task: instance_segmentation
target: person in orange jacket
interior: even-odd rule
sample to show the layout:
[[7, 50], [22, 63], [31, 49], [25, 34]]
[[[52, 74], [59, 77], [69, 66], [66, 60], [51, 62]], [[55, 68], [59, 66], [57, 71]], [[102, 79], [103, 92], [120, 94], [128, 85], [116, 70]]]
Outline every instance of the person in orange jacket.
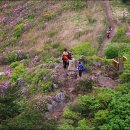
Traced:
[[66, 70], [68, 63], [68, 59], [69, 61], [68, 56], [68, 54], [67, 49], [64, 49], [64, 51], [62, 55], [63, 65], [63, 66]]

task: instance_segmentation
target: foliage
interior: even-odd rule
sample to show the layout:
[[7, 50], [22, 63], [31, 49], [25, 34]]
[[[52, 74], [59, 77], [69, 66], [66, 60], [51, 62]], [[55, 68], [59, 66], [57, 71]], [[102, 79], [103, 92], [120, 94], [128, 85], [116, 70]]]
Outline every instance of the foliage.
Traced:
[[129, 38], [126, 34], [126, 29], [122, 27], [119, 27], [115, 36], [113, 37], [112, 42], [125, 43], [129, 43], [130, 41], [130, 36]]
[[109, 104], [112, 99], [113, 93], [115, 93], [111, 90], [107, 89], [101, 89], [101, 91], [97, 94], [96, 99], [99, 100], [100, 104], [102, 109], [106, 109], [107, 108]]
[[119, 56], [122, 56], [124, 52], [127, 47], [127, 44], [123, 43], [113, 43], [109, 45], [108, 45], [105, 51], [105, 53], [106, 57], [110, 59], [115, 58]]
[[87, 42], [82, 42], [84, 43], [81, 43], [74, 47], [72, 49], [74, 55], [82, 55], [87, 56], [94, 55], [95, 54], [95, 50], [91, 45], [91, 44]]
[[58, 33], [59, 32], [55, 30], [53, 31], [54, 30], [48, 32], [48, 34], [49, 37], [52, 37]]
[[77, 85], [77, 87], [78, 91], [85, 92], [90, 92], [92, 89], [93, 85], [93, 81], [92, 80], [82, 79], [80, 80], [79, 81]]
[[130, 91], [130, 83], [126, 83], [124, 84], [123, 84], [119, 86], [116, 87], [115, 90], [123, 94], [128, 94]]
[[13, 68], [14, 68], [20, 65], [20, 62], [16, 61], [12, 63], [9, 65]]
[[66, 123], [61, 125], [58, 127], [58, 130], [74, 130], [74, 127], [73, 126]]
[[78, 120], [80, 119], [80, 114], [76, 112], [71, 111], [69, 108], [67, 108], [64, 110], [63, 117], [67, 119]]
[[73, 0], [71, 1], [66, 1], [63, 6], [64, 9], [81, 9], [81, 8], [85, 7], [85, 2], [82, 0]]
[[78, 125], [75, 130], [93, 130], [93, 128], [90, 128], [87, 123], [85, 119], [83, 119], [79, 121], [78, 124]]
[[101, 126], [100, 127], [101, 130], [114, 129], [129, 129], [130, 127], [130, 123], [129, 125], [130, 119], [130, 110], [129, 112], [130, 108], [130, 93], [126, 95], [121, 96], [123, 95], [117, 93], [113, 98], [110, 104], [109, 105], [108, 109], [109, 109], [108, 117], [106, 123], [105, 123]]
[[37, 84], [38, 84], [39, 81], [42, 80], [43, 76], [45, 76], [48, 72], [48, 70], [47, 69], [44, 69], [40, 70], [36, 73], [33, 74], [32, 83]]
[[81, 110], [81, 112], [84, 116], [88, 115], [86, 116], [90, 115], [93, 116], [93, 113], [99, 109], [100, 105], [98, 100], [91, 96], [85, 96], [87, 95], [79, 97], [79, 102]]
[[19, 24], [15, 26], [14, 31], [14, 38], [18, 39], [21, 35], [24, 30], [24, 23], [19, 23]]
[[1, 105], [0, 110], [0, 122], [2, 122], [2, 121], [7, 119], [12, 118], [18, 114], [19, 112], [19, 107], [16, 101], [19, 97], [20, 94], [18, 90], [19, 88], [16, 86], [9, 86], [3, 94], [0, 94], [0, 107]]
[[6, 64], [9, 64], [18, 60], [18, 56], [16, 52], [8, 52], [4, 57], [4, 61], [2, 61]]
[[109, 113], [108, 110], [100, 110], [96, 113], [95, 114], [94, 121], [96, 126], [99, 126], [105, 123], [106, 123], [108, 114]]
[[12, 82], [16, 82], [18, 78], [24, 77], [26, 73], [25, 67], [24, 64], [21, 63], [21, 64], [15, 67], [12, 73], [11, 78]]
[[123, 72], [120, 76], [120, 78], [123, 83], [128, 82], [130, 82], [130, 57], [128, 57], [128, 59], [125, 63], [124, 71]]

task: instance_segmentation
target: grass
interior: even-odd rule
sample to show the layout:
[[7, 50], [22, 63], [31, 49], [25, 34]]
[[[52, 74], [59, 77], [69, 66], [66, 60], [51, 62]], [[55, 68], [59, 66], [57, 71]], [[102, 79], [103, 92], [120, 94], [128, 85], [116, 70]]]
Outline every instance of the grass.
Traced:
[[57, 30], [53, 30], [48, 32], [47, 33], [49, 37], [51, 37], [55, 36], [58, 32]]
[[96, 51], [95, 48], [92, 47], [91, 43], [87, 42], [83, 42], [79, 44], [72, 48], [73, 54], [76, 55], [81, 56], [82, 55], [87, 56], [94, 55]]

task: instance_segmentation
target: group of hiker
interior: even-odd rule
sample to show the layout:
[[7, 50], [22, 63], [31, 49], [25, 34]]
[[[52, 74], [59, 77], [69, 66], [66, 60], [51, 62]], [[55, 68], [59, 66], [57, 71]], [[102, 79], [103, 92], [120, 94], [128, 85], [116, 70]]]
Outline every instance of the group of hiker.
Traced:
[[68, 70], [73, 70], [74, 72], [76, 67], [77, 68], [79, 75], [79, 77], [82, 77], [82, 73], [87, 71], [86, 70], [86, 69], [80, 61], [79, 60], [77, 65], [76, 66], [76, 62], [74, 58], [72, 58], [72, 52], [70, 49], [68, 52], [66, 48], [65, 48], [62, 54], [63, 65], [64, 69], [68, 68]]
[[[76, 63], [74, 58], [72, 58], [72, 52], [70, 49], [68, 52], [66, 48], [65, 48], [62, 54], [63, 66], [65, 69], [68, 68], [68, 70], [76, 70], [74, 68], [78, 67], [77, 68], [79, 75], [79, 77], [82, 77], [82, 73], [87, 71], [86, 70], [86, 69], [81, 62], [82, 61], [78, 61], [78, 63], [76, 67], [75, 65]], [[107, 38], [109, 39], [111, 34], [112, 28], [110, 25], [107, 31]]]

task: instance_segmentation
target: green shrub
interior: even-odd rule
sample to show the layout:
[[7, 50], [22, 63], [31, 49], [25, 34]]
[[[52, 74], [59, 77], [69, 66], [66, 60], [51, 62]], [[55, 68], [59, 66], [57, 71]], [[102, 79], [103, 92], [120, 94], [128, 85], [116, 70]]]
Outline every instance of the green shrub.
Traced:
[[115, 93], [111, 90], [103, 89], [101, 89], [101, 91], [97, 94], [96, 99], [99, 100], [100, 104], [102, 109], [106, 109], [107, 108], [109, 104], [112, 99], [113, 93]]
[[20, 62], [16, 61], [12, 63], [9, 65], [13, 68], [14, 68], [20, 65]]
[[110, 45], [106, 48], [105, 53], [106, 57], [110, 59], [115, 58], [119, 56], [118, 47], [113, 45]]
[[90, 128], [88, 125], [86, 120], [84, 119], [80, 120], [80, 122], [79, 120], [78, 125], [75, 130], [93, 130], [93, 128]]
[[73, 126], [66, 123], [61, 125], [58, 127], [58, 130], [74, 130], [74, 127]]
[[87, 42], [82, 42], [84, 43], [81, 43], [72, 48], [72, 50], [74, 55], [80, 55], [78, 56], [82, 55], [87, 56], [94, 55], [96, 51], [95, 50], [91, 45], [91, 44]]
[[10, 118], [12, 118], [16, 116], [18, 113], [19, 115], [19, 105], [17, 103], [17, 99], [19, 98], [20, 94], [19, 90], [18, 92], [19, 88], [16, 86], [8, 86], [8, 87], [4, 93], [2, 94], [0, 94], [0, 122], [1, 122]]
[[88, 92], [92, 91], [93, 83], [93, 81], [92, 80], [82, 79], [80, 80], [79, 81], [77, 85], [78, 92], [79, 91], [84, 92]]
[[95, 114], [94, 121], [97, 127], [98, 126], [99, 126], [105, 123], [106, 123], [108, 114], [109, 113], [108, 110], [100, 110], [96, 113]]
[[126, 83], [121, 85], [116, 87], [115, 90], [122, 93], [123, 94], [128, 94], [130, 91], [130, 83]]
[[77, 120], [75, 121], [80, 120], [80, 116], [79, 113], [71, 111], [69, 108], [66, 108], [63, 113], [63, 117], [67, 119], [68, 119]]
[[130, 113], [129, 109], [130, 111], [130, 93], [122, 95], [123, 94], [116, 93], [113, 97], [111, 103], [109, 104], [108, 111], [109, 109], [108, 117], [106, 121], [106, 123], [105, 123], [101, 126], [99, 126], [99, 129], [104, 130], [112, 129], [116, 129], [120, 130], [124, 129], [128, 130], [130, 127], [130, 119], [129, 117]]
[[86, 6], [84, 5], [86, 4], [83, 0], [74, 0], [70, 1], [66, 1], [63, 6], [64, 9], [80, 9]]
[[84, 116], [88, 115], [86, 116], [90, 115], [93, 116], [94, 112], [98, 110], [100, 106], [100, 105], [99, 101], [94, 98], [95, 97], [89, 96], [81, 96], [80, 98], [79, 96], [79, 100], [78, 98], [81, 110], [81, 112]]
[[16, 52], [10, 52], [6, 54], [3, 62], [6, 64], [12, 64], [10, 63], [14, 62], [18, 60], [18, 56]]
[[19, 24], [15, 26], [14, 31], [14, 38], [18, 39], [21, 35], [24, 30], [24, 23], [19, 23]]
[[106, 57], [110, 59], [118, 57], [123, 55], [125, 51], [126, 47], [127, 49], [127, 44], [123, 43], [113, 43], [109, 45], [108, 45], [105, 51], [105, 53]]
[[130, 57], [128, 57], [128, 59], [125, 63], [124, 69], [122, 75], [121, 73], [120, 78], [123, 83], [128, 82], [130, 82]]
[[40, 90], [44, 91], [48, 91], [49, 89], [52, 85], [53, 84], [52, 81], [47, 81], [43, 83], [42, 83], [40, 87]]
[[23, 77], [23, 79], [26, 74], [26, 72], [24, 64], [21, 63], [21, 64], [14, 68], [13, 72], [12, 73], [11, 78], [12, 82], [16, 82], [18, 78], [19, 78]]

